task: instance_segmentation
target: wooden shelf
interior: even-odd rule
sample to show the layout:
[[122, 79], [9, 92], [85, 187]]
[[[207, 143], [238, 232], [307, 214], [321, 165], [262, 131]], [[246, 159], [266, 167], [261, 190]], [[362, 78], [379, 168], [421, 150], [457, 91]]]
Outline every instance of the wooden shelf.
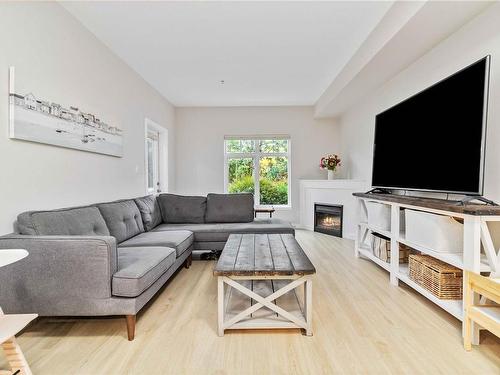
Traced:
[[[433, 257], [463, 270], [464, 269], [463, 254], [462, 252], [458, 253], [446, 253], [438, 252], [420, 245], [414, 243], [406, 240], [404, 231], [401, 231], [399, 236], [396, 240], [399, 242], [425, 254], [429, 255]], [[374, 227], [369, 225], [365, 222], [363, 222], [358, 224], [361, 228], [365, 228], [373, 232], [381, 234], [391, 239], [393, 238], [391, 232], [380, 230]], [[488, 261], [485, 254], [481, 254], [481, 272], [491, 272], [490, 266], [488, 265]]]
[[[398, 237], [398, 242], [408, 246], [416, 250], [440, 260], [463, 270], [464, 270], [463, 253], [447, 253], [437, 252], [420, 245], [410, 242], [405, 239], [404, 233], [401, 233], [399, 239]], [[490, 266], [489, 266], [485, 255], [481, 253], [481, 272], [490, 272], [491, 270]]]
[[361, 245], [359, 249], [359, 253], [365, 257], [369, 259], [387, 271], [390, 271], [390, 263], [384, 261], [374, 256], [368, 246], [364, 245]]
[[375, 227], [368, 225], [368, 223], [361, 223], [358, 225], [365, 227], [371, 231], [385, 236], [389, 238], [392, 238], [392, 235], [390, 231], [389, 231], [378, 229]]
[[398, 279], [406, 284], [446, 311], [451, 314], [458, 319], [462, 321], [463, 319], [463, 304], [462, 300], [442, 300], [433, 295], [433, 294], [409, 278], [408, 264], [401, 264], [398, 271], [397, 276]]

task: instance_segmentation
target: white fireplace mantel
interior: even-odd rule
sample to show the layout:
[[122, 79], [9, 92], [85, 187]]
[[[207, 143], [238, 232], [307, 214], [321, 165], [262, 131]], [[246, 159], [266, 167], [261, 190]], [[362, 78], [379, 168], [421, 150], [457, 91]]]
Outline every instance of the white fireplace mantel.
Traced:
[[304, 229], [314, 230], [314, 203], [326, 203], [343, 205], [343, 237], [351, 239], [355, 239], [356, 219], [356, 201], [352, 194], [353, 192], [365, 191], [369, 189], [369, 185], [364, 181], [347, 179], [336, 179], [332, 180], [300, 180], [300, 224]]

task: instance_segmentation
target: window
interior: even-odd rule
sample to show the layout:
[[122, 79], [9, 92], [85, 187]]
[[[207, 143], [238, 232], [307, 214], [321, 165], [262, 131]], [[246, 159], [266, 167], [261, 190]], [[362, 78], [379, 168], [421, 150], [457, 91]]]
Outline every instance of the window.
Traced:
[[260, 206], [290, 206], [290, 139], [286, 136], [266, 136], [249, 138], [235, 137], [225, 137], [225, 182], [226, 192], [232, 193], [245, 192], [254, 193], [256, 204]]
[[166, 183], [167, 169], [166, 171], [167, 161], [167, 155], [166, 151], [167, 147], [167, 130], [154, 123], [154, 122], [146, 118], [145, 131], [145, 156], [146, 178], [146, 194], [152, 194], [157, 193], [167, 189]]

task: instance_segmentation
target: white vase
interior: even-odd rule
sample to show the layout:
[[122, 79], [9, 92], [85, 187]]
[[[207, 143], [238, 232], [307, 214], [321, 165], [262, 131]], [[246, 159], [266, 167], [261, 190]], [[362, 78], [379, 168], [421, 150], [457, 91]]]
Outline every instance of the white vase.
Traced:
[[333, 180], [335, 178], [334, 173], [334, 171], [332, 170], [328, 170], [328, 180]]

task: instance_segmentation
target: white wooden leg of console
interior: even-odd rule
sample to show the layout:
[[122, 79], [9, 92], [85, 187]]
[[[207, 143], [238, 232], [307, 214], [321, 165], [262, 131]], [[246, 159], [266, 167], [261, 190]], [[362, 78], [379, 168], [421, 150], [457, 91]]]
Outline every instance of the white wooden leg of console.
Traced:
[[[481, 261], [481, 217], [468, 215], [464, 217], [464, 252], [463, 254], [464, 268], [475, 273], [480, 273]], [[477, 345], [479, 344], [479, 328], [477, 324], [472, 323], [472, 344]], [[479, 302], [476, 294], [472, 303], [476, 304]], [[465, 332], [465, 322], [463, 321], [462, 326], [464, 335]], [[465, 285], [463, 289], [465, 293]], [[463, 282], [465, 283], [465, 277]], [[465, 311], [464, 316], [465, 318]]]
[[[359, 223], [356, 227], [356, 235], [355, 240], [354, 253], [356, 258], [359, 258], [359, 251], [360, 241], [362, 229], [360, 224]], [[356, 212], [357, 222], [360, 223], [361, 219], [361, 206], [363, 203], [363, 201], [358, 199], [356, 202]]]
[[390, 268], [390, 281], [391, 285], [398, 286], [398, 278], [397, 276], [399, 272], [399, 247], [400, 225], [400, 206], [395, 204], [391, 206], [391, 236], [390, 245], [391, 249]]

